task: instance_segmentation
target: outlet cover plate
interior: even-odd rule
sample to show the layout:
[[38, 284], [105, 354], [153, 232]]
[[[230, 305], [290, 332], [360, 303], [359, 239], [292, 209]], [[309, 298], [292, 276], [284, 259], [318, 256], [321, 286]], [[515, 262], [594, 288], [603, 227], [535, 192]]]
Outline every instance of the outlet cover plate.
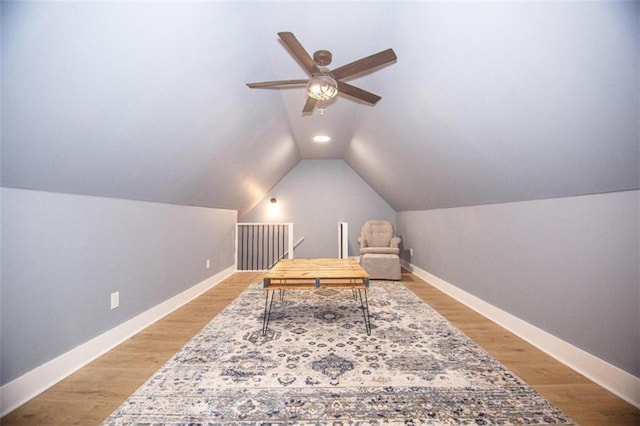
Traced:
[[115, 291], [117, 292], [111, 293], [111, 310], [116, 309], [119, 305], [119, 291]]

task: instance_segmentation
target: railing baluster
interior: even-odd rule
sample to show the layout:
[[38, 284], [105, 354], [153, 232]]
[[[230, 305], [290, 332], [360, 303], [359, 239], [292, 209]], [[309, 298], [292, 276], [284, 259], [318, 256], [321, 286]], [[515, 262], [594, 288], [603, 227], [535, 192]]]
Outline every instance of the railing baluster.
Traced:
[[256, 262], [256, 270], [260, 270], [261, 268], [261, 246], [262, 226], [257, 225], [256, 228], [257, 232], [256, 245], [256, 250], [257, 250], [255, 258]]
[[252, 225], [252, 230], [251, 249], [252, 249], [251, 256], [252, 261], [251, 268], [252, 270], [256, 270], [256, 264], [255, 259], [256, 261], [256, 256], [255, 237], [256, 229], [255, 225]]
[[273, 264], [275, 259], [274, 252], [274, 244], [273, 239], [274, 233], [274, 229], [273, 225], [270, 225], [270, 229], [271, 239], [270, 237], [271, 243], [271, 253], [269, 261], [269, 265], [271, 265]]
[[269, 260], [265, 257], [269, 255], [268, 254], [266, 248], [268, 234], [267, 233], [267, 229], [268, 229], [266, 225], [262, 225], [262, 234], [263, 238], [262, 243], [262, 251], [261, 262], [262, 260], [261, 270], [265, 270], [267, 265], [267, 260]]
[[270, 268], [280, 259], [287, 256], [288, 253], [293, 251], [293, 247], [287, 247], [290, 243], [289, 236], [291, 229], [288, 224], [276, 223], [238, 223], [236, 235], [237, 255], [237, 266], [238, 270], [266, 270]]
[[247, 270], [247, 260], [248, 254], [246, 250], [246, 246], [247, 244], [245, 240], [246, 236], [246, 227], [242, 225], [243, 233], [243, 242], [241, 250], [243, 255], [243, 270]]

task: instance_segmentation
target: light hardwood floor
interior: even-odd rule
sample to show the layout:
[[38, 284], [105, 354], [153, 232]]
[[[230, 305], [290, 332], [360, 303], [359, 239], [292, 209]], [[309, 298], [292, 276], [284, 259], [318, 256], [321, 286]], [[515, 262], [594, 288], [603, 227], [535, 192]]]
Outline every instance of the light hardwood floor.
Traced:
[[[261, 280], [261, 273], [238, 272], [201, 296], [149, 327], [6, 416], [0, 420], [1, 425], [98, 425], [191, 338], [250, 284]], [[403, 270], [403, 283], [416, 294], [569, 416], [582, 425], [640, 425], [640, 411], [547, 355], [411, 274]]]

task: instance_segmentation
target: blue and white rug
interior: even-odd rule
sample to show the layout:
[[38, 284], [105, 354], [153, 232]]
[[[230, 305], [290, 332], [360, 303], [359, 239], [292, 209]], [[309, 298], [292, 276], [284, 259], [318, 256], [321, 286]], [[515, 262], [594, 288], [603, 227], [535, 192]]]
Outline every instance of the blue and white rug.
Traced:
[[360, 305], [348, 290], [288, 291], [283, 301], [275, 300], [268, 335], [261, 336], [265, 293], [259, 284], [252, 285], [214, 319], [105, 421], [105, 425], [152, 424], [307, 424], [318, 425], [435, 424], [574, 424], [571, 420], [398, 282], [372, 282], [369, 294], [372, 331], [367, 337]]

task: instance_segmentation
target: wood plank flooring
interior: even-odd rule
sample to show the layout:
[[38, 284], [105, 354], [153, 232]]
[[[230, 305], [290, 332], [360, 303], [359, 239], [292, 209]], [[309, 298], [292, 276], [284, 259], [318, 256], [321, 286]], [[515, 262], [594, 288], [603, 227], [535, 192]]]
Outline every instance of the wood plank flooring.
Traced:
[[[261, 281], [262, 273], [238, 272], [193, 301], [149, 327], [6, 416], [0, 420], [2, 426], [21, 425], [98, 425], [191, 338], [250, 284]], [[640, 425], [640, 411], [547, 355], [411, 274], [403, 270], [403, 283], [416, 294], [564, 412], [582, 425]]]

